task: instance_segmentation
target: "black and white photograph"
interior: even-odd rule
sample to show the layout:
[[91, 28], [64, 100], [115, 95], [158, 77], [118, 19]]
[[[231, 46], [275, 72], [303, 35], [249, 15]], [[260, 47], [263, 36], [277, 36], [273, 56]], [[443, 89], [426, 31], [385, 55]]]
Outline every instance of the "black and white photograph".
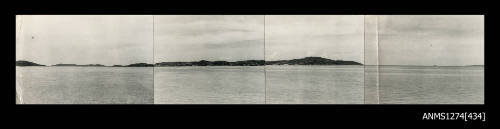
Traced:
[[484, 15], [479, 15], [16, 15], [16, 104], [222, 104], [358, 104], [484, 104]]

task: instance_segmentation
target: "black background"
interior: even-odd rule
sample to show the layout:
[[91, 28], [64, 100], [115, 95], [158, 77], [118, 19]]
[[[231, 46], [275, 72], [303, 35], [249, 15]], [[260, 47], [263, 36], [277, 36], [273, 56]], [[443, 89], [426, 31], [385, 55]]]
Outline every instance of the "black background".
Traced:
[[[480, 3], [468, 1], [439, 2], [433, 1], [398, 1], [382, 3], [378, 1], [367, 2], [361, 1], [317, 3], [310, 1], [285, 2], [253, 1], [208, 2], [188, 1], [183, 2], [161, 1], [151, 2], [141, 1], [99, 2], [77, 1], [64, 1], [48, 3], [44, 1], [29, 2], [24, 0], [19, 2], [6, 4], [4, 20], [4, 39], [10, 39], [3, 41], [2, 61], [4, 77], [3, 84], [4, 97], [7, 109], [3, 118], [7, 118], [7, 123], [18, 127], [30, 126], [38, 128], [42, 126], [74, 128], [82, 127], [101, 128], [104, 124], [114, 128], [121, 126], [143, 128], [153, 128], [151, 126], [158, 128], [172, 128], [174, 124], [184, 126], [200, 126], [204, 128], [214, 125], [222, 125], [237, 128], [242, 128], [251, 126], [259, 128], [271, 128], [260, 124], [271, 124], [282, 128], [286, 126], [311, 128], [319, 125], [329, 128], [336, 128], [340, 126], [373, 128], [378, 127], [420, 128], [451, 127], [487, 127], [495, 125], [495, 122], [489, 122], [496, 118], [497, 113], [494, 109], [495, 80], [496, 66], [495, 56], [496, 40], [496, 21], [493, 11], [487, 6], [495, 6], [491, 3]], [[464, 14], [485, 15], [485, 105], [371, 105], [367, 104], [357, 105], [15, 105], [15, 68], [15, 14], [23, 15], [38, 14], [113, 14], [122, 14], [129, 15], [142, 14], [146, 15], [155, 14], [251, 14], [259, 15], [266, 14], [335, 14], [358, 15], [416, 15], [420, 14], [431, 15], [460, 15]], [[478, 121], [435, 121], [422, 120], [422, 115], [429, 112], [486, 112], [486, 122]]]

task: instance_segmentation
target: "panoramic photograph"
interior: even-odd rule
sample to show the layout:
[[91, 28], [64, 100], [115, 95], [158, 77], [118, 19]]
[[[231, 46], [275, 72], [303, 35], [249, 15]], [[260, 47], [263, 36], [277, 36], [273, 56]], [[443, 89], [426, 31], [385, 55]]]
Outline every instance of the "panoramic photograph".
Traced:
[[16, 15], [16, 104], [484, 104], [484, 15], [479, 15]]

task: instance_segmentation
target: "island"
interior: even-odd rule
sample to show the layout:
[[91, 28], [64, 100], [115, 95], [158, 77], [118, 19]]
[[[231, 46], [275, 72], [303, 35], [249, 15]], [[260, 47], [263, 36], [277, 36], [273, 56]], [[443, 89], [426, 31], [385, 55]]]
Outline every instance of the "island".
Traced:
[[134, 63], [136, 64], [132, 64], [125, 66], [121, 66], [124, 67], [153, 67], [154, 65], [153, 64], [141, 63]]
[[106, 67], [104, 65], [98, 64], [90, 64], [84, 65], [70, 64], [57, 64], [55, 65], [51, 65], [54, 66], [70, 66], [85, 67]]
[[[71, 64], [62, 64], [51, 65], [57, 67], [62, 66], [85, 67], [153, 67], [158, 66], [156, 67], [171, 66], [253, 66], [276, 65], [364, 65], [354, 61], [334, 60], [320, 57], [305, 57], [305, 58], [286, 60], [269, 61], [261, 60], [248, 60], [229, 62], [231, 61], [210, 61], [204, 60], [188, 62], [162, 62], [154, 64], [142, 63], [137, 63], [126, 65], [115, 65], [107, 66], [100, 64], [89, 64], [85, 65]], [[21, 60], [16, 62], [16, 66], [46, 66], [27, 61]]]
[[100, 64], [89, 64], [85, 65], [71, 64], [61, 64], [51, 65], [54, 66], [65, 66], [82, 67], [151, 67], [155, 66], [153, 64], [141, 63], [133, 63], [135, 64], [125, 65], [117, 65], [107, 66]]
[[232, 62], [226, 61], [212, 61], [200, 60], [202, 61], [186, 62], [166, 62], [156, 63], [155, 66], [260, 66], [265, 64], [265, 61], [263, 60], [249, 60]]
[[20, 61], [16, 61], [16, 66], [46, 66], [44, 65], [38, 64], [33, 62], [22, 60], [18, 60]]
[[363, 64], [353, 61], [335, 60], [319, 57], [304, 57], [306, 58], [287, 60], [270, 61], [266, 61], [266, 65], [361, 65]]
[[353, 61], [333, 60], [320, 57], [304, 57], [306, 58], [287, 60], [270, 61], [258, 60], [248, 60], [231, 62], [225, 61], [208, 61], [204, 60], [191, 62], [166, 62], [156, 63], [155, 66], [209, 66], [253, 66], [274, 65], [361, 65], [363, 64]]

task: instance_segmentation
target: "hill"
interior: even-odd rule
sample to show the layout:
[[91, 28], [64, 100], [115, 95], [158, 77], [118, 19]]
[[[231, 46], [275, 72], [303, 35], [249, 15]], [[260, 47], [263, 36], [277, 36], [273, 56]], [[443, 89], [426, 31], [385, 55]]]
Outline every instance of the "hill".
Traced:
[[44, 66], [46, 65], [41, 65], [33, 62], [21, 60], [20, 61], [16, 61], [16, 66]]

